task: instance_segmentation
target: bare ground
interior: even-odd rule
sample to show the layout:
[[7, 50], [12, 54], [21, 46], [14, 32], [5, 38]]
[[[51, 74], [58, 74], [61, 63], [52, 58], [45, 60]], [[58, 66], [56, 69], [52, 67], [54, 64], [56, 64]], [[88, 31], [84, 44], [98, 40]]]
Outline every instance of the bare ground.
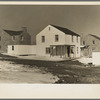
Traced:
[[[0, 55], [1, 56], [1, 60], [4, 61], [12, 61], [16, 66], [16, 64], [18, 65], [22, 64], [25, 66], [21, 66], [28, 69], [30, 69], [36, 67], [38, 69], [44, 72], [45, 76], [47, 73], [51, 73], [53, 75], [58, 77], [59, 79], [60, 80], [56, 80], [55, 83], [57, 84], [61, 83], [59, 84], [66, 84], [70, 83], [75, 84], [73, 83], [78, 84], [91, 84], [89, 83], [93, 84], [96, 83], [94, 84], [99, 84], [100, 82], [100, 66], [96, 67], [92, 65], [85, 65], [79, 62], [74, 60], [74, 61], [69, 60], [65, 61], [58, 61], [60, 62], [54, 61], [55, 62], [51, 61], [45, 61], [33, 60], [19, 59], [15, 57], [6, 56], [2, 55]], [[28, 80], [30, 84], [31, 83], [33, 82], [31, 80], [34, 78], [27, 79], [27, 76], [24, 76], [24, 80], [23, 78], [20, 80], [23, 80], [27, 82]], [[22, 71], [18, 76], [17, 78], [21, 76], [23, 73]], [[12, 75], [13, 77], [14, 73], [12, 74], [8, 72], [11, 77]], [[47, 78], [47, 83], [49, 83], [49, 79], [48, 80]], [[4, 72], [2, 76], [5, 75]], [[34, 81], [36, 81], [35, 78], [36, 78], [35, 76]], [[46, 83], [46, 82], [42, 82], [42, 83]], [[38, 72], [37, 74], [39, 74]], [[26, 75], [28, 75], [27, 73]]]

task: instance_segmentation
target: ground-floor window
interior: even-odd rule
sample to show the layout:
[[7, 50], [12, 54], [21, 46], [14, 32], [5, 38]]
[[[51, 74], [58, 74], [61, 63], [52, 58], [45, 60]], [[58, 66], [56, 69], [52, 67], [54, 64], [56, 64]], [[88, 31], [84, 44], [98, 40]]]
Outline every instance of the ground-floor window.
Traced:
[[12, 46], [12, 50], [14, 50], [14, 46]]
[[50, 54], [50, 48], [48, 46], [46, 49], [46, 54]]
[[71, 47], [71, 53], [74, 53], [74, 47]]

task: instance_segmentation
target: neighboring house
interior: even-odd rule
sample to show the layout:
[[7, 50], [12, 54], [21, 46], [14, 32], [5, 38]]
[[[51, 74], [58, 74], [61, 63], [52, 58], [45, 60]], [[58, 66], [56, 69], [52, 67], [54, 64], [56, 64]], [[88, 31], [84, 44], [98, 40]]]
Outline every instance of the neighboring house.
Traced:
[[100, 52], [100, 37], [97, 36], [92, 34], [89, 34], [81, 38], [81, 46], [82, 44], [81, 51], [81, 55], [84, 56], [92, 57], [92, 52]]
[[27, 31], [27, 28], [26, 27], [22, 27], [22, 30], [20, 31], [16, 31], [8, 30], [4, 29], [2, 33], [0, 35], [0, 52], [7, 52], [8, 48], [8, 45], [11, 45], [13, 47], [11, 48], [13, 52], [14, 48], [14, 45], [30, 45], [31, 43], [31, 37]]
[[53, 25], [49, 25], [39, 33], [36, 37], [36, 45], [37, 51], [36, 49], [36, 54], [40, 56], [55, 56], [67, 58], [74, 57], [80, 57], [80, 35], [77, 34], [66, 28], [61, 27]]

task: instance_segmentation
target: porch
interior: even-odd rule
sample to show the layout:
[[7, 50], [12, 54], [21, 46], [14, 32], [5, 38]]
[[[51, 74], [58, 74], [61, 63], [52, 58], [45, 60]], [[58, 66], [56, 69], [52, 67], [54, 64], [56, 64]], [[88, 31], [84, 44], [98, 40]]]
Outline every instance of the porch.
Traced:
[[53, 56], [57, 56], [61, 58], [75, 58], [75, 45], [50, 45], [50, 56], [52, 57]]

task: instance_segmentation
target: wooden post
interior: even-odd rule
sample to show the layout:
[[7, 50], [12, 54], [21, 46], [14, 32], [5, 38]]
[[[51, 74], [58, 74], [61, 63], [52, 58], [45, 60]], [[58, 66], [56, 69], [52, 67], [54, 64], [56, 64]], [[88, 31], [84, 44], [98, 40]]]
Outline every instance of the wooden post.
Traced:
[[50, 47], [50, 58], [51, 56], [51, 45]]
[[65, 44], [64, 46], [64, 59], [65, 57]]
[[61, 47], [61, 55], [60, 55], [62, 59], [62, 45]]
[[70, 58], [71, 56], [71, 45], [69, 49], [70, 49]]
[[56, 45], [55, 47], [55, 56], [57, 56]]

